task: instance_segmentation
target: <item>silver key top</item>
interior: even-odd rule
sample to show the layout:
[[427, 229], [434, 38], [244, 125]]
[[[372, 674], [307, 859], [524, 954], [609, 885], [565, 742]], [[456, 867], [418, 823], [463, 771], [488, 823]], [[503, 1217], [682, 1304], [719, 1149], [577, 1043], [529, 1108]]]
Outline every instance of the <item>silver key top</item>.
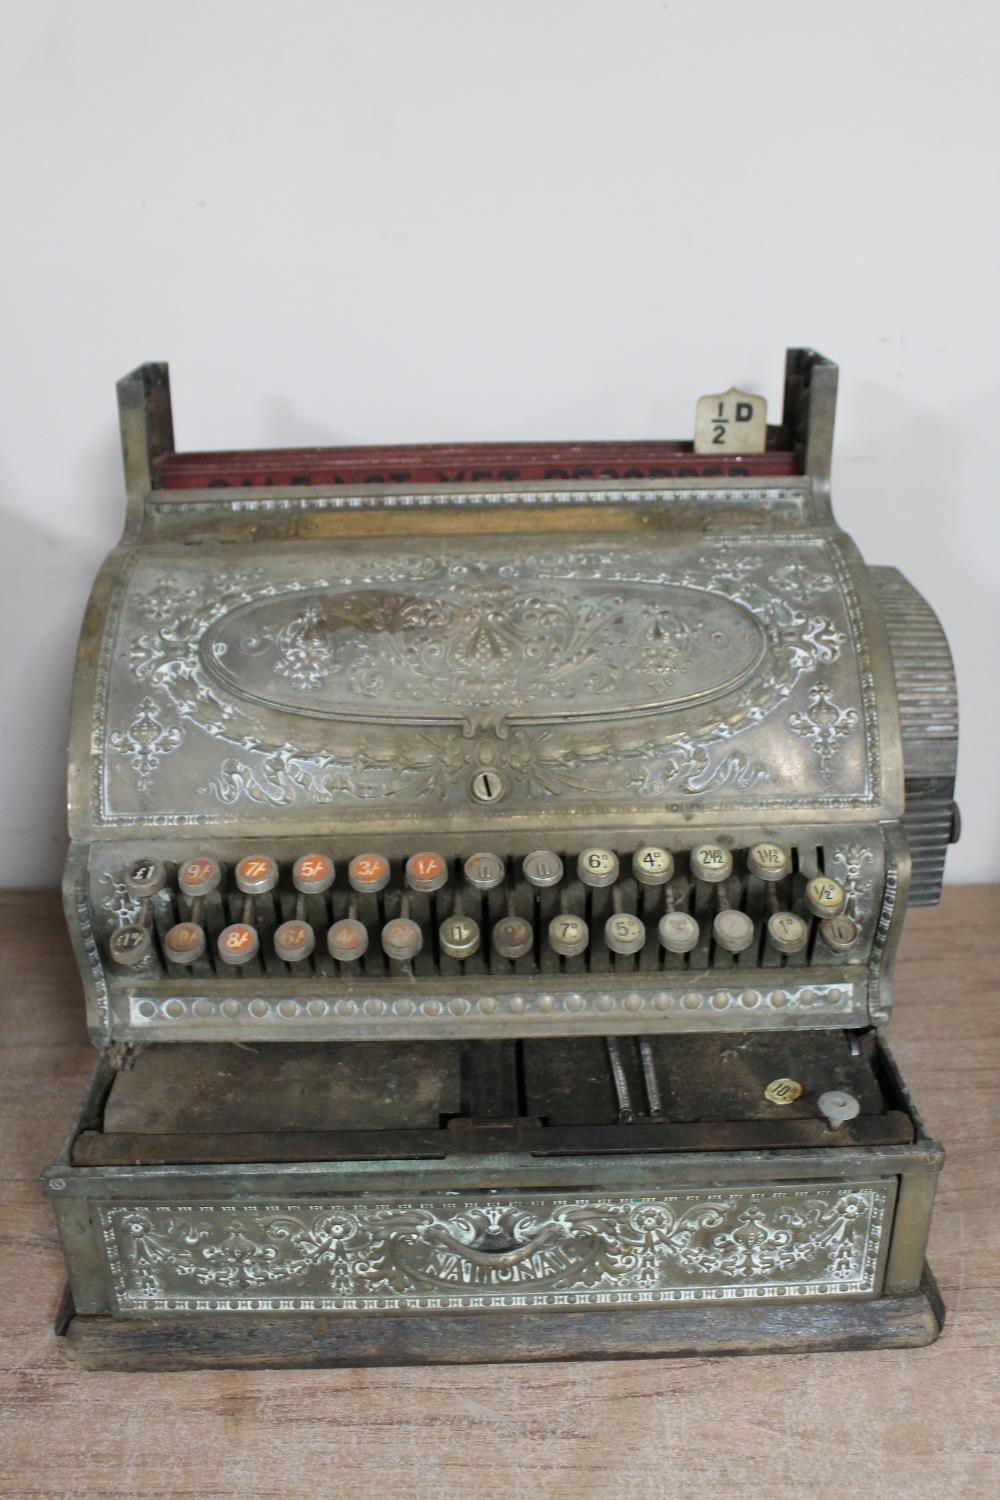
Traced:
[[124, 882], [127, 890], [133, 896], [140, 899], [150, 897], [158, 893], [167, 884], [167, 872], [163, 862], [154, 858], [142, 858], [133, 862], [127, 869]]
[[697, 921], [687, 913], [679, 912], [668, 912], [661, 917], [658, 926], [659, 939], [663, 947], [668, 951], [676, 953], [685, 953], [691, 951], [698, 943], [700, 931]]
[[533, 949], [534, 937], [532, 925], [524, 919], [516, 916], [506, 916], [495, 924], [492, 934], [492, 944], [495, 951], [503, 957], [513, 960], [529, 954]]
[[669, 882], [674, 872], [674, 858], [669, 850], [656, 846], [645, 846], [635, 851], [632, 857], [632, 872], [637, 881], [647, 886], [657, 886]]
[[806, 946], [809, 936], [809, 924], [795, 913], [785, 911], [773, 912], [767, 923], [767, 935], [776, 950], [785, 954], [797, 953]]
[[463, 915], [452, 915], [442, 922], [439, 929], [439, 940], [443, 952], [453, 958], [463, 960], [471, 956], [478, 950], [480, 941], [480, 932], [478, 924], [472, 919]]
[[539, 888], [548, 888], [558, 885], [563, 878], [564, 868], [560, 856], [552, 851], [536, 850], [526, 856], [522, 866], [524, 877], [531, 884]]
[[152, 951], [151, 935], [148, 929], [137, 924], [129, 924], [115, 929], [109, 940], [109, 947], [112, 960], [122, 967], [131, 968], [143, 962]]
[[747, 855], [747, 866], [750, 873], [765, 881], [776, 882], [787, 876], [791, 869], [791, 859], [787, 850], [772, 842], [760, 842], [750, 848]]
[[860, 936], [860, 926], [851, 918], [842, 915], [821, 920], [819, 930], [820, 935], [831, 951], [844, 952], [855, 946]]
[[748, 948], [754, 940], [754, 923], [746, 913], [733, 909], [726, 909], [717, 913], [713, 922], [713, 935], [717, 945], [728, 952], [736, 954]]
[[733, 860], [731, 852], [720, 844], [714, 843], [704, 843], [691, 850], [690, 857], [691, 874], [696, 878], [711, 883], [719, 883], [728, 879], [733, 871]]
[[822, 875], [812, 878], [807, 884], [805, 894], [806, 905], [812, 914], [819, 918], [836, 917], [842, 912], [846, 901], [846, 893], [842, 884], [827, 876]]
[[604, 930], [607, 946], [612, 952], [622, 955], [631, 955], [640, 951], [645, 944], [646, 932], [644, 923], [635, 915], [623, 913], [613, 914], [606, 922]]
[[473, 853], [465, 862], [464, 867], [465, 880], [474, 888], [483, 891], [493, 889], [502, 884], [505, 878], [505, 863], [499, 856], [490, 852]]
[[585, 951], [589, 941], [589, 934], [587, 923], [581, 918], [571, 914], [561, 913], [550, 922], [548, 930], [549, 944], [556, 953], [568, 957], [576, 956]]
[[619, 862], [615, 852], [601, 848], [591, 848], [581, 852], [577, 859], [577, 874], [580, 881], [589, 886], [599, 888], [610, 886], [617, 880], [619, 873]]

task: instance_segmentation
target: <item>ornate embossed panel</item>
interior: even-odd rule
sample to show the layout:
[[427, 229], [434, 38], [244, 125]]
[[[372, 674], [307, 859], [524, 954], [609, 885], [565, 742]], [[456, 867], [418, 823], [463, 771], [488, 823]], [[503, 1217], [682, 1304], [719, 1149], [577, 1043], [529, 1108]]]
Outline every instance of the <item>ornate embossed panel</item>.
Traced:
[[209, 549], [146, 547], [126, 563], [110, 604], [94, 685], [91, 799], [96, 826], [251, 825], [263, 816], [269, 829], [335, 816], [370, 821], [372, 804], [384, 820], [476, 813], [468, 791], [475, 772], [489, 767], [504, 777], [504, 815], [544, 816], [568, 805], [614, 815], [698, 808], [709, 813], [878, 808], [885, 789], [872, 675], [860, 608], [843, 557], [831, 538], [778, 535], [724, 539], [651, 537], [645, 547], [608, 536], [568, 549], [563, 539], [446, 539], [433, 550], [403, 552], [391, 544], [343, 542], [336, 548], [291, 542], [238, 564]]
[[445, 1195], [415, 1200], [352, 1198], [270, 1203], [102, 1206], [96, 1211], [118, 1314], [144, 1315], [170, 1312], [458, 1310], [651, 1304], [675, 1302], [870, 1296], [879, 1290], [895, 1180], [849, 1184], [822, 1183], [574, 1197], [559, 1194]]

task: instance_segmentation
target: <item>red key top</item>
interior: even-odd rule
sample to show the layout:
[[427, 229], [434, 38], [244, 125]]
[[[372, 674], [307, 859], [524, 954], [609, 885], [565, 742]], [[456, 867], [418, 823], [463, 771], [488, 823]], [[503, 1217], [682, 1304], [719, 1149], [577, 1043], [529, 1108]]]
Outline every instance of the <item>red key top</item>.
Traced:
[[237, 887], [245, 894], [264, 894], [274, 889], [278, 881], [278, 868], [274, 859], [267, 855], [244, 856], [236, 866], [235, 876]]
[[178, 883], [182, 892], [191, 899], [205, 896], [217, 889], [221, 881], [221, 867], [214, 858], [206, 856], [198, 856], [183, 864], [178, 871]]
[[328, 949], [332, 957], [340, 962], [350, 962], [360, 959], [367, 950], [369, 945], [368, 933], [363, 924], [355, 919], [348, 918], [337, 921], [329, 928], [327, 940]]
[[254, 959], [259, 951], [259, 937], [256, 929], [248, 924], [236, 923], [224, 928], [218, 938], [218, 951], [220, 958], [224, 963], [234, 966], [240, 966]]
[[206, 940], [203, 927], [191, 922], [182, 922], [171, 927], [165, 935], [163, 941], [164, 954], [168, 960], [181, 965], [193, 964], [204, 954], [206, 947]]
[[277, 956], [284, 961], [290, 963], [299, 962], [307, 958], [313, 951], [315, 944], [315, 935], [313, 929], [309, 924], [296, 920], [291, 920], [280, 925], [274, 933], [274, 946]]
[[387, 885], [390, 877], [390, 865], [385, 857], [376, 853], [365, 853], [355, 856], [350, 862], [348, 868], [348, 878], [352, 887], [359, 892], [368, 893], [380, 891]]
[[428, 892], [439, 890], [448, 880], [448, 869], [446, 861], [436, 852], [422, 852], [412, 855], [407, 861], [405, 871], [406, 884], [415, 891]]
[[297, 859], [293, 867], [292, 877], [295, 890], [305, 894], [313, 894], [325, 892], [333, 883], [335, 876], [335, 869], [333, 861], [323, 854], [306, 854]]

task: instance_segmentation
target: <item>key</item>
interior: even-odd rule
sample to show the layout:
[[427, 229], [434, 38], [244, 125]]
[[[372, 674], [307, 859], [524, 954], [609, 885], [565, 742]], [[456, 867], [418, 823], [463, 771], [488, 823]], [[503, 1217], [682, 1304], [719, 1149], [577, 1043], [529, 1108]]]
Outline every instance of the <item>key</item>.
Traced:
[[505, 862], [493, 853], [474, 853], [465, 861], [464, 868], [465, 879], [474, 888], [481, 891], [486, 891], [501, 885], [505, 878]]
[[451, 957], [458, 959], [465, 959], [473, 955], [478, 949], [480, 941], [479, 925], [472, 919], [463, 915], [453, 915], [442, 922], [439, 929], [439, 939], [442, 950]]
[[221, 961], [231, 966], [241, 966], [253, 960], [259, 952], [259, 937], [256, 928], [247, 923], [240, 922], [225, 927], [219, 935], [217, 946]]
[[747, 855], [747, 866], [750, 873], [765, 881], [774, 882], [785, 878], [791, 870], [791, 860], [788, 851], [775, 843], [767, 842], [760, 842], [751, 847]]
[[238, 862], [235, 871], [236, 885], [241, 892], [247, 895], [256, 895], [265, 894], [273, 890], [277, 884], [279, 876], [277, 863], [268, 855], [254, 855], [245, 857]]
[[195, 922], [183, 922], [170, 927], [163, 939], [164, 956], [173, 963], [186, 966], [196, 963], [206, 952], [206, 936], [203, 928]]
[[140, 858], [132, 863], [126, 871], [124, 884], [129, 893], [140, 900], [157, 894], [167, 883], [167, 873], [163, 862], [154, 858]]
[[617, 857], [611, 850], [595, 848], [582, 851], [577, 859], [577, 874], [579, 879], [588, 886], [599, 888], [612, 885], [619, 876], [619, 862]]
[[658, 926], [659, 939], [663, 947], [670, 952], [679, 953], [690, 952], [698, 943], [700, 931], [697, 921], [687, 913], [679, 912], [668, 912], [661, 917]]
[[796, 914], [784, 911], [773, 912], [767, 921], [767, 936], [777, 951], [786, 954], [796, 953], [805, 947], [809, 936], [809, 924]]
[[523, 918], [515, 916], [506, 916], [496, 923], [492, 935], [493, 949], [502, 956], [512, 960], [519, 958], [531, 952], [533, 945], [533, 929], [531, 924]]
[[312, 926], [303, 921], [291, 920], [281, 924], [274, 933], [274, 948], [278, 957], [285, 962], [290, 963], [300, 962], [311, 955], [315, 946], [315, 934]]
[[583, 919], [569, 913], [560, 913], [549, 923], [548, 932], [549, 944], [556, 953], [566, 957], [573, 957], [585, 951], [589, 941], [589, 933], [587, 924]]
[[821, 920], [819, 931], [821, 938], [832, 951], [839, 952], [847, 951], [857, 943], [860, 935], [860, 929], [857, 922], [842, 915]]
[[616, 954], [631, 955], [640, 951], [645, 943], [646, 931], [644, 923], [637, 917], [631, 914], [619, 913], [613, 915], [606, 921], [604, 929], [605, 940], [609, 949]]
[[327, 936], [328, 951], [333, 958], [342, 963], [359, 960], [367, 950], [369, 945], [369, 935], [364, 924], [353, 918], [346, 918], [334, 922], [329, 929]]
[[293, 865], [292, 878], [294, 889], [303, 894], [320, 894], [325, 892], [332, 886], [335, 876], [334, 862], [323, 854], [307, 854], [298, 858]]
[[183, 894], [192, 900], [206, 896], [218, 889], [221, 881], [221, 867], [214, 858], [207, 856], [198, 856], [183, 864], [178, 870], [178, 885]]
[[690, 855], [690, 866], [692, 875], [701, 880], [712, 883], [719, 883], [728, 879], [733, 871], [733, 860], [731, 852], [717, 843], [706, 843], [693, 848]]
[[562, 860], [558, 854], [545, 850], [537, 850], [527, 855], [523, 861], [522, 868], [525, 879], [534, 886], [540, 888], [547, 888], [555, 886], [562, 880], [564, 871]]
[[392, 919], [383, 926], [381, 936], [383, 950], [389, 958], [402, 962], [412, 959], [420, 952], [423, 945], [423, 937], [420, 927], [409, 918], [401, 917]]
[[717, 913], [713, 922], [713, 935], [717, 945], [727, 951], [735, 954], [743, 951], [750, 946], [754, 938], [754, 923], [746, 913], [733, 909], [724, 909]]
[[382, 855], [375, 853], [365, 853], [355, 856], [350, 862], [348, 868], [348, 879], [351, 886], [360, 893], [372, 893], [380, 891], [388, 884], [390, 877], [390, 862]]
[[644, 885], [655, 886], [666, 884], [671, 879], [674, 872], [674, 860], [669, 850], [655, 846], [645, 846], [635, 851], [632, 857], [632, 872], [637, 881]]
[[113, 932], [109, 940], [109, 949], [112, 960], [121, 967], [132, 968], [143, 962], [152, 952], [152, 944], [150, 932], [146, 927], [136, 924], [129, 924], [118, 928]]
[[813, 915], [819, 918], [836, 917], [842, 912], [846, 899], [846, 893], [840, 883], [827, 876], [822, 875], [811, 878], [806, 886], [805, 897], [807, 907]]
[[820, 1111], [828, 1121], [832, 1129], [837, 1129], [844, 1123], [857, 1117], [860, 1112], [860, 1104], [856, 1097], [842, 1090], [832, 1090], [821, 1093], [816, 1103]]
[[410, 889], [420, 892], [433, 892], [444, 886], [448, 878], [448, 867], [446, 862], [439, 854], [432, 852], [423, 852], [411, 856], [406, 862], [405, 871], [405, 882]]

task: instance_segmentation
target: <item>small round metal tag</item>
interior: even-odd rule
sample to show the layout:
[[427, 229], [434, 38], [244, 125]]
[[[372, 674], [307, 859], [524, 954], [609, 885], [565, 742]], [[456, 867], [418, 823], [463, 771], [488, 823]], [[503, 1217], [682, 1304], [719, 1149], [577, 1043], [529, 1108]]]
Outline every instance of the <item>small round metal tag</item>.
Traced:
[[803, 1087], [798, 1081], [788, 1078], [779, 1078], [770, 1082], [764, 1089], [764, 1098], [770, 1103], [780, 1106], [787, 1106], [796, 1102], [803, 1095]]

